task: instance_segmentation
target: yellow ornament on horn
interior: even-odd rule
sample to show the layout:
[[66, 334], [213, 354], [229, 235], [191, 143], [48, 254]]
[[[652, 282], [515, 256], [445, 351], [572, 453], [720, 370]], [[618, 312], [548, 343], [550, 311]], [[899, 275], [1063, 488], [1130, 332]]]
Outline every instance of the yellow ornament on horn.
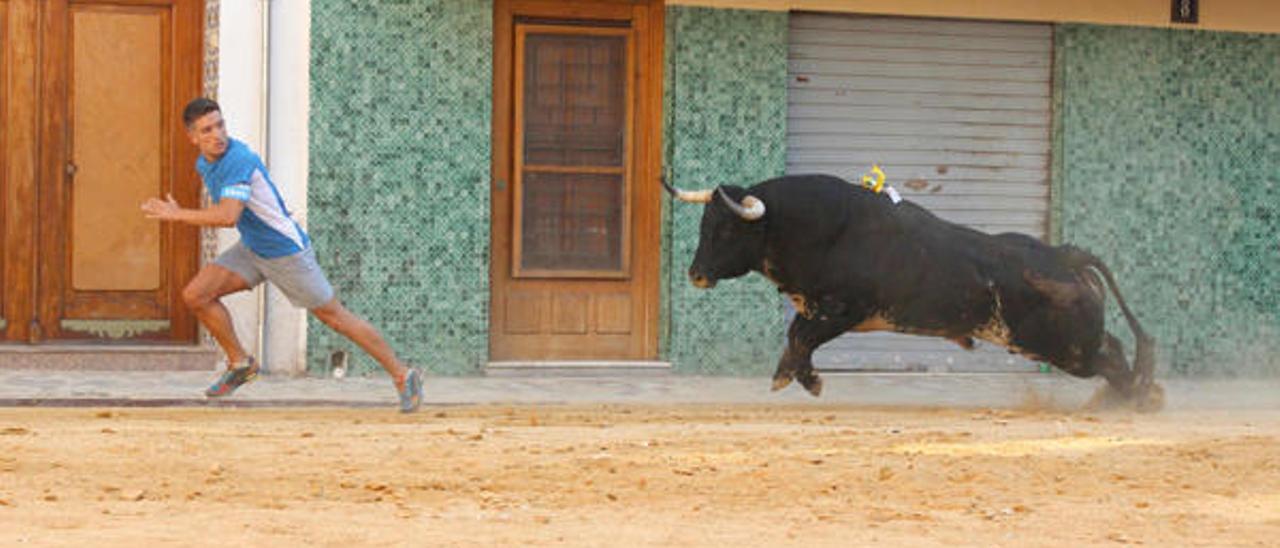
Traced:
[[877, 164], [873, 164], [870, 174], [862, 176], [862, 185], [866, 188], [870, 189], [879, 194], [884, 188], [886, 178], [885, 174]]

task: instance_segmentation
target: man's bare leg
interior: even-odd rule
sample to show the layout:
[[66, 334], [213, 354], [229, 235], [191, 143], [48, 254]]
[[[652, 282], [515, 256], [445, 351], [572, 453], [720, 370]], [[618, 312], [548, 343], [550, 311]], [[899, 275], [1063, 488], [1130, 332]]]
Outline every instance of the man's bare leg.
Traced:
[[318, 319], [359, 346], [376, 360], [392, 378], [398, 390], [402, 389], [405, 377], [409, 369], [399, 360], [390, 346], [380, 334], [370, 323], [346, 309], [336, 297], [327, 303], [310, 311]]
[[182, 295], [184, 302], [195, 314], [202, 325], [207, 329], [227, 355], [229, 369], [235, 364], [244, 362], [248, 355], [237, 338], [229, 311], [221, 302], [220, 298], [225, 295], [249, 289], [246, 283], [239, 275], [223, 267], [216, 265], [207, 265], [200, 270], [184, 289]]

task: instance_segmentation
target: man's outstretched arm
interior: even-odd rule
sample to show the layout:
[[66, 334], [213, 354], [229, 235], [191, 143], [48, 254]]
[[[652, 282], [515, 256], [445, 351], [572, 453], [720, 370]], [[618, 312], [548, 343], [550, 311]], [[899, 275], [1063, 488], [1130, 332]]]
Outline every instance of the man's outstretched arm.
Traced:
[[166, 199], [150, 198], [140, 206], [148, 218], [166, 221], [176, 221], [201, 226], [230, 227], [235, 225], [246, 203], [238, 199], [226, 198], [208, 208], [196, 209], [189, 209], [180, 207], [171, 195], [166, 195]]

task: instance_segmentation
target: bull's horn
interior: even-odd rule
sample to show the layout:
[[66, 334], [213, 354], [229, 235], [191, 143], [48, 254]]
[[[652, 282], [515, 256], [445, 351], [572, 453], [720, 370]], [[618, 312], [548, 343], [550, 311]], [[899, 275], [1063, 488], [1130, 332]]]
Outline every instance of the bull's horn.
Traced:
[[713, 190], [687, 191], [676, 188], [668, 184], [664, 175], [660, 180], [664, 188], [671, 194], [678, 199], [684, 202], [695, 203], [708, 203], [711, 199]]
[[717, 187], [717, 193], [725, 204], [728, 207], [741, 218], [747, 221], [755, 221], [762, 217], [765, 213], [765, 206], [763, 202], [754, 196], [748, 195], [743, 199], [741, 204], [735, 201], [724, 192], [722, 188]]

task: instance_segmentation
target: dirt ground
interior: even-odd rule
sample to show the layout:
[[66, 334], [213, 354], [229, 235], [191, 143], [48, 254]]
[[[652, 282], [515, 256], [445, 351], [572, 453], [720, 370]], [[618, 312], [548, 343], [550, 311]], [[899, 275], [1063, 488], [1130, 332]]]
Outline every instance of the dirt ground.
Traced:
[[436, 546], [589, 545], [598, 546], [1117, 545], [1274, 546], [1280, 536], [1280, 411], [1087, 414], [1037, 410], [965, 410], [686, 405], [666, 406], [448, 407], [403, 417], [388, 409], [0, 409], [0, 546], [73, 545], [115, 546], [190, 545]]

